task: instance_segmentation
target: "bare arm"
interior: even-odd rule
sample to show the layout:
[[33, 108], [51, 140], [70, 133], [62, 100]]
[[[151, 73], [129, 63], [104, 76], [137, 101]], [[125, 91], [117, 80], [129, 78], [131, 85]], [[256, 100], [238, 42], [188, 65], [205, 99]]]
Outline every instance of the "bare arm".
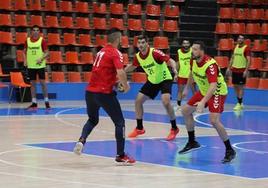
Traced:
[[217, 88], [217, 82], [212, 82], [214, 83], [210, 83], [209, 87], [206, 94], [201, 101], [203, 104], [206, 104], [208, 100], [212, 97]]
[[136, 66], [135, 66], [131, 64], [132, 65], [127, 65], [124, 70], [125, 70], [126, 73], [131, 72], [133, 72], [136, 68]]
[[127, 76], [125, 71], [123, 70], [125, 69], [117, 69], [117, 76], [119, 80], [119, 83], [121, 83], [123, 87], [124, 92], [127, 92], [130, 88], [130, 87], [127, 81]]
[[172, 68], [173, 72], [175, 73], [175, 76], [177, 76], [177, 68], [176, 63], [171, 57], [168, 62], [168, 63]]

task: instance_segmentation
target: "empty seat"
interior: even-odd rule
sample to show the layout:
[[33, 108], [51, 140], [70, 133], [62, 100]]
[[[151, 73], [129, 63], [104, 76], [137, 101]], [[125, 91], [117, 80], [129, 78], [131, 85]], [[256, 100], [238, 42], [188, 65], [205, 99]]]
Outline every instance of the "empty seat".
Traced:
[[263, 23], [261, 26], [261, 34], [264, 35], [268, 35], [268, 23]]
[[227, 68], [229, 64], [229, 60], [228, 56], [215, 56], [214, 58], [221, 69], [222, 68]]
[[159, 24], [160, 26], [159, 21], [159, 20], [146, 19], [145, 22], [145, 30], [151, 32], [158, 32], [160, 29]]
[[93, 20], [93, 25], [94, 29], [101, 30], [106, 30], [107, 28], [106, 20], [107, 19], [103, 18], [94, 17]]
[[34, 10], [38, 10], [39, 12], [42, 8], [41, 5], [41, 1], [39, 0], [31, 0], [29, 4], [29, 9], [33, 11]]
[[57, 16], [46, 16], [46, 27], [51, 28], [58, 28], [59, 26], [59, 24]]
[[176, 18], [178, 18], [180, 13], [179, 11], [179, 7], [177, 6], [171, 5], [167, 5], [165, 6], [164, 15], [165, 17]]
[[219, 18], [222, 19], [232, 19], [234, 14], [234, 9], [230, 7], [221, 7], [219, 13]]
[[150, 16], [160, 16], [160, 6], [159, 5], [149, 4], [146, 6], [146, 14]]
[[65, 54], [65, 63], [70, 64], [80, 64], [79, 58], [78, 57], [78, 53], [75, 51], [67, 51]]
[[81, 56], [80, 60], [81, 64], [93, 64], [93, 56], [92, 52], [81, 52], [81, 54], [80, 52]]
[[0, 2], [0, 10], [12, 10], [12, 0], [3, 0], [1, 1]]
[[110, 3], [110, 10], [111, 14], [116, 15], [123, 15], [124, 11], [124, 8], [122, 3]]
[[76, 35], [73, 33], [64, 33], [63, 38], [63, 44], [66, 45], [77, 45], [76, 39]]
[[73, 28], [73, 18], [68, 16], [62, 16], [60, 19], [60, 26], [64, 28]]
[[64, 62], [62, 58], [62, 54], [61, 51], [49, 51], [48, 65], [49, 64], [63, 64]]
[[5, 44], [13, 44], [13, 40], [12, 33], [10, 32], [6, 32], [0, 31], [0, 43]]
[[248, 18], [246, 19], [253, 20], [259, 20], [263, 19], [264, 15], [264, 9], [250, 9]]
[[63, 83], [65, 82], [65, 79], [64, 72], [51, 72], [51, 80], [52, 82]]
[[82, 46], [91, 47], [93, 47], [93, 45], [91, 41], [91, 36], [88, 34], [79, 34], [78, 39], [78, 44]]
[[254, 40], [252, 49], [250, 49], [254, 52], [259, 52], [267, 50], [267, 40], [261, 40], [257, 39], [255, 40]]
[[123, 63], [124, 65], [128, 65], [129, 63], [129, 61], [128, 54], [126, 53], [121, 54], [123, 55]]
[[24, 45], [27, 39], [28, 34], [25, 32], [16, 32], [15, 37], [15, 41], [16, 45]]
[[248, 4], [249, 1], [247, 0], [233, 0], [233, 4], [246, 4], [244, 5]]
[[266, 9], [264, 14], [264, 18], [262, 19], [267, 20], [268, 20], [268, 9]]
[[266, 78], [262, 78], [259, 80], [259, 84], [258, 89], [263, 89], [267, 90], [268, 88], [268, 79], [267, 78], [265, 79]]
[[259, 57], [251, 57], [250, 63], [249, 70], [258, 70], [262, 68], [263, 58]]
[[24, 61], [24, 50], [16, 50], [16, 59], [17, 63], [23, 63]]
[[89, 13], [89, 9], [88, 2], [75, 1], [76, 5], [75, 3], [75, 11], [81, 13]]
[[234, 46], [234, 42], [233, 39], [225, 38], [224, 39], [220, 39], [218, 43], [218, 50], [223, 51], [228, 51], [233, 50]]
[[26, 15], [16, 14], [15, 15], [15, 26], [16, 26], [19, 27], [17, 26], [23, 27], [21, 26], [27, 27], [28, 26], [27, 21]]
[[106, 14], [107, 13], [106, 10], [106, 4], [105, 3], [101, 3], [93, 2], [93, 13], [98, 14]]
[[76, 28], [83, 29], [90, 29], [90, 26], [88, 17], [77, 17], [76, 20]]
[[248, 88], [257, 89], [259, 86], [259, 78], [255, 78], [253, 77], [251, 78], [247, 78], [246, 84], [245, 87]]
[[43, 23], [42, 16], [36, 15], [31, 15], [31, 21], [30, 22], [31, 26], [36, 25], [40, 27], [43, 27]]
[[128, 19], [128, 29], [132, 31], [142, 31], [142, 21], [139, 19]]
[[57, 12], [57, 9], [56, 0], [45, 0], [44, 11], [53, 12]]
[[82, 82], [80, 72], [68, 72], [68, 82]]
[[73, 12], [72, 3], [71, 1], [60, 1], [59, 7], [61, 12]]
[[169, 47], [168, 38], [166, 37], [154, 37], [153, 42], [153, 46], [158, 49], [168, 49]]
[[166, 32], [178, 32], [178, 24], [177, 20], [164, 20], [163, 26], [163, 30]]
[[129, 41], [128, 36], [122, 36], [121, 39], [121, 47], [124, 48], [129, 48]]
[[227, 4], [232, 4], [232, 0], [217, 0], [218, 5], [219, 4], [224, 4], [222, 5]]
[[246, 26], [246, 34], [251, 35], [259, 34], [261, 29], [260, 24], [256, 23], [248, 23]]
[[142, 9], [141, 4], [128, 4], [128, 14], [134, 16], [141, 16], [142, 12]]
[[124, 30], [125, 29], [124, 26], [123, 19], [113, 18], [111, 18], [110, 21], [110, 28], [116, 28], [120, 30]]
[[92, 74], [91, 72], [83, 72], [83, 81], [86, 82], [90, 82], [90, 81]]
[[226, 34], [230, 33], [230, 23], [218, 23], [217, 22], [216, 27], [215, 33], [218, 34]]
[[104, 47], [107, 43], [107, 35], [98, 35], [97, 33], [95, 40], [95, 45], [98, 47]]
[[12, 24], [11, 15], [9, 14], [0, 14], [0, 26], [11, 26]]
[[62, 44], [60, 39], [60, 35], [57, 33], [48, 33], [47, 36], [48, 41], [47, 39], [47, 41], [48, 45], [61, 45]]
[[26, 0], [17, 0], [15, 1], [14, 2], [14, 8], [16, 11], [21, 10], [25, 10], [23, 11], [28, 10], [26, 3]]
[[245, 32], [245, 24], [243, 23], [231, 23], [231, 28], [230, 33], [233, 34], [244, 34]]
[[147, 80], [147, 75], [145, 73], [141, 72], [135, 72], [132, 74], [131, 81], [134, 82], [141, 83], [145, 83]]
[[248, 18], [249, 13], [249, 9], [245, 8], [246, 9], [241, 8], [238, 8], [234, 9], [234, 14], [233, 18], [239, 20], [244, 20]]

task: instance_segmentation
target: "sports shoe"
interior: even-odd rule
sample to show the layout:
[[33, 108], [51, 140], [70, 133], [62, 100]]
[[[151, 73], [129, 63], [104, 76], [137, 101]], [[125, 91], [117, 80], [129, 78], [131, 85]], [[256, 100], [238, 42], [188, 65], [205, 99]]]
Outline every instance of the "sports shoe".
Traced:
[[138, 136], [139, 135], [141, 135], [145, 133], [145, 129], [140, 130], [136, 128], [130, 133], [129, 133], [128, 137], [130, 138], [134, 138]]
[[116, 156], [115, 160], [117, 164], [128, 165], [132, 165], [136, 162], [135, 159], [125, 154], [126, 155], [119, 157], [121, 156]]
[[179, 151], [179, 154], [184, 154], [189, 152], [200, 148], [202, 146], [196, 141], [192, 142], [188, 142], [183, 149]]
[[228, 163], [232, 161], [236, 156], [236, 154], [235, 150], [231, 149], [232, 150], [226, 150], [225, 156], [223, 160], [221, 161], [224, 165], [224, 163]]
[[74, 153], [78, 155], [82, 155], [81, 154], [83, 150], [83, 146], [84, 146], [82, 142], [77, 142], [73, 150]]
[[36, 104], [38, 103], [32, 103], [31, 105], [27, 107], [27, 110], [37, 110], [38, 105]]
[[46, 109], [49, 109], [47, 110], [51, 109], [49, 102], [45, 102], [45, 105]]
[[241, 104], [237, 103], [233, 109], [233, 110], [238, 111], [242, 110], [244, 106], [242, 105], [244, 104]]
[[171, 128], [170, 132], [166, 139], [168, 141], [174, 140], [176, 137], [176, 136], [179, 132], [179, 128], [175, 129], [173, 129]]

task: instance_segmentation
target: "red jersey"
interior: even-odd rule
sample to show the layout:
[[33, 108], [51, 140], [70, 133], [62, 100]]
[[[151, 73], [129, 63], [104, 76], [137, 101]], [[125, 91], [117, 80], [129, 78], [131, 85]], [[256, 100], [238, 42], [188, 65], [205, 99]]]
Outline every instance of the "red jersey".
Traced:
[[86, 90], [89, 91], [99, 93], [103, 93], [107, 94], [112, 93], [113, 89], [114, 86], [117, 80], [116, 76], [117, 74], [117, 69], [122, 69], [124, 68], [123, 61], [123, 56], [121, 52], [116, 48], [115, 49], [112, 45], [108, 44], [97, 53], [94, 63], [93, 62], [92, 74], [91, 78]]
[[[161, 51], [157, 49], [154, 49], [152, 53], [154, 60], [159, 64], [163, 63], [164, 61], [167, 62], [168, 62], [170, 58], [169, 56], [165, 54]], [[144, 56], [142, 53], [138, 53], [140, 54], [140, 58], [142, 59], [146, 59], [147, 58], [149, 54], [149, 49], [150, 49], [148, 46], [147, 52]], [[140, 65], [136, 56], [135, 54], [133, 61], [133, 66], [137, 66], [136, 67], [140, 66]]]
[[[41, 45], [42, 46], [42, 50], [43, 52], [49, 49], [48, 48], [46, 41], [45, 41], [43, 37]], [[39, 37], [36, 39], [35, 39], [31, 37], [30, 38], [31, 42], [35, 42], [39, 40], [40, 37]], [[27, 43], [27, 39], [24, 45], [24, 49], [27, 50], [28, 46]]]
[[[231, 68], [232, 72], [240, 73], [243, 73], [245, 70], [245, 68], [236, 68], [233, 67]], [[249, 46], [247, 46], [244, 51], [244, 57], [250, 56], [251, 51], [250, 50]], [[241, 48], [243, 47], [242, 45]]]
[[[210, 83], [214, 83], [217, 82], [217, 78], [219, 73], [219, 69], [217, 64], [213, 64], [209, 66], [206, 71], [206, 75], [208, 79], [209, 84]], [[202, 67], [205, 63], [211, 59], [211, 57], [207, 55], [204, 55], [204, 56], [201, 60], [197, 65], [198, 67]], [[193, 59], [191, 59], [190, 61], [191, 67], [191, 71], [192, 69]]]

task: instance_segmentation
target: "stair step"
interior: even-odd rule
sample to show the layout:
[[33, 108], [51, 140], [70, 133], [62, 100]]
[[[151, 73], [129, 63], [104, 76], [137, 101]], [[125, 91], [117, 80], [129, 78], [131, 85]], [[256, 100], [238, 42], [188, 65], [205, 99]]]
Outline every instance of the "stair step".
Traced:
[[189, 6], [194, 7], [208, 7], [212, 8], [217, 7], [217, 4], [215, 0], [209, 1], [208, 0], [200, 1], [200, 0], [198, 1], [194, 0], [196, 1], [191, 1], [189, 2]]
[[198, 37], [186, 36], [182, 37], [184, 36], [180, 36], [180, 40], [184, 40], [184, 39], [188, 40], [192, 43], [194, 41], [198, 40], [203, 41], [206, 45], [207, 46], [214, 47], [215, 43], [214, 39], [210, 38], [202, 37]]
[[208, 23], [206, 24], [213, 23], [217, 23], [218, 19], [216, 16], [212, 16], [198, 15], [182, 15], [180, 19], [182, 23], [183, 22], [199, 23]]
[[180, 30], [189, 30], [204, 31], [209, 31], [214, 32], [215, 30], [215, 25], [217, 24], [213, 23], [189, 23], [181, 22], [180, 25]]
[[188, 8], [185, 13], [191, 15], [204, 15], [217, 16], [217, 9], [213, 8], [201, 7], [188, 7]]
[[180, 30], [180, 37], [187, 37], [185, 36], [197, 37], [212, 38], [214, 39], [214, 35], [215, 36], [213, 32], [203, 31], [187, 30]]

